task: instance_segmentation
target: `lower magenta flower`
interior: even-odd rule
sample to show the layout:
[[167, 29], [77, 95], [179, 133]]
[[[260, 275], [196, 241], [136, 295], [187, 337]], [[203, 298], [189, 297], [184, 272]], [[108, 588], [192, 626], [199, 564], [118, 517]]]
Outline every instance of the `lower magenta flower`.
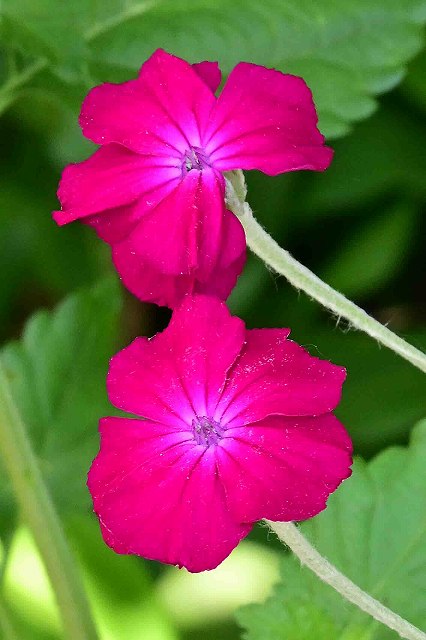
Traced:
[[111, 359], [107, 385], [110, 399], [114, 405], [142, 418], [106, 417], [100, 421], [101, 446], [89, 472], [88, 483], [105, 542], [118, 553], [133, 554], [185, 567], [192, 573], [215, 568], [250, 531], [254, 523], [263, 518], [279, 521], [302, 520], [315, 515], [325, 508], [328, 497], [350, 473], [351, 442], [344, 428], [331, 412], [339, 402], [345, 369], [311, 356], [302, 347], [287, 339], [288, 329], [246, 330], [242, 320], [231, 316], [224, 302], [205, 296], [186, 297], [174, 312], [168, 328], [151, 339], [139, 338]]
[[67, 166], [63, 174], [58, 192], [62, 209], [54, 213], [55, 220], [61, 225], [80, 219], [95, 228], [100, 237], [112, 245], [113, 259], [125, 285], [141, 299], [174, 307], [186, 293], [207, 293], [226, 299], [234, 285], [245, 261], [245, 236], [240, 222], [225, 206], [225, 184], [223, 172], [235, 169], [257, 169], [270, 175], [302, 169], [325, 170], [333, 157], [317, 127], [317, 116], [310, 91], [302, 79], [253, 64], [241, 63], [232, 71], [219, 97], [214, 96], [222, 78], [217, 63], [207, 62], [192, 65], [159, 49], [143, 65], [138, 78], [121, 84], [104, 84], [92, 89], [82, 105], [80, 122], [84, 135], [101, 146], [87, 161]]

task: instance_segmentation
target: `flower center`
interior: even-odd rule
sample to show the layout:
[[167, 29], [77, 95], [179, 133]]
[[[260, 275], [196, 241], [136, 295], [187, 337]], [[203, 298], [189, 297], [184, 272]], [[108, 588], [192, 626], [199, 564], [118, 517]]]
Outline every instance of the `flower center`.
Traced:
[[192, 147], [186, 151], [183, 157], [182, 170], [183, 174], [184, 174], [194, 169], [200, 171], [207, 167], [210, 167], [210, 159], [208, 155], [201, 149], [197, 147]]
[[225, 429], [218, 422], [207, 416], [196, 416], [192, 421], [192, 426], [195, 442], [200, 445], [208, 446], [217, 444], [223, 435]]

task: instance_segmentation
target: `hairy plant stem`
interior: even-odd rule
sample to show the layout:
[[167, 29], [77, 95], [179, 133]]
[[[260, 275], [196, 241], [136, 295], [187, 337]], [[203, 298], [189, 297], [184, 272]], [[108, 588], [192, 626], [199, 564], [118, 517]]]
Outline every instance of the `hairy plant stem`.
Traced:
[[372, 617], [397, 633], [406, 640], [426, 640], [426, 634], [392, 611], [363, 591], [344, 575], [316, 550], [292, 522], [275, 522], [264, 520], [267, 524], [276, 534], [281, 541], [289, 547], [300, 560], [302, 564], [308, 567], [324, 582], [332, 587], [347, 600]]
[[246, 190], [243, 173], [239, 171], [227, 174], [227, 190], [226, 194], [228, 205], [239, 218], [244, 228], [248, 245], [252, 251], [276, 272], [286, 277], [289, 282], [341, 318], [345, 318], [350, 323], [351, 327], [361, 330], [408, 361], [422, 371], [426, 373], [426, 355], [400, 337], [369, 315], [346, 297], [329, 286], [277, 244], [273, 238], [267, 233], [255, 219], [249, 206], [245, 200]]
[[41, 555], [55, 593], [58, 605], [63, 621], [65, 636], [71, 640], [96, 640], [98, 636], [91, 615], [90, 610], [75, 562], [67, 543], [62, 527], [46, 487], [20, 415], [12, 396], [4, 367], [0, 359], [0, 455], [10, 479], [24, 521], [30, 529]]

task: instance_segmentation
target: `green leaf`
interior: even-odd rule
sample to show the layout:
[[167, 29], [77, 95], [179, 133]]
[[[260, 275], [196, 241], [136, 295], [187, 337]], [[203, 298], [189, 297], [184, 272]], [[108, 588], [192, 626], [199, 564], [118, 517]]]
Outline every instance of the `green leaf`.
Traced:
[[85, 483], [87, 471], [98, 447], [97, 423], [100, 417], [112, 412], [106, 398], [105, 379], [109, 360], [115, 349], [118, 316], [121, 304], [116, 279], [106, 281], [95, 288], [82, 291], [69, 297], [53, 312], [41, 311], [35, 314], [27, 324], [21, 340], [5, 346], [0, 353], [14, 399], [24, 421], [44, 475], [59, 507], [66, 510], [81, 509], [89, 505], [89, 498]]
[[301, 176], [306, 178], [303, 183], [296, 182], [292, 199], [297, 214], [315, 218], [321, 215], [335, 216], [336, 212], [341, 215], [348, 216], [361, 213], [369, 215], [371, 210], [367, 205], [374, 203], [377, 198], [397, 194], [408, 200], [426, 198], [426, 183], [424, 177], [425, 155], [419, 141], [425, 134], [424, 122], [415, 118], [413, 113], [408, 110], [406, 104], [399, 105], [387, 104], [373, 117], [358, 125], [344, 141], [339, 141], [334, 144], [335, 155], [331, 166], [324, 174], [318, 175]]
[[285, 602], [285, 607], [281, 598], [275, 594], [275, 597], [268, 600], [265, 606], [259, 605], [251, 605], [237, 612], [237, 621], [247, 630], [243, 635], [244, 640], [313, 640], [329, 640], [338, 638], [337, 626], [329, 615], [323, 610], [302, 597], [294, 602]]
[[[300, 525], [303, 532], [319, 551], [360, 587], [420, 628], [426, 628], [426, 611], [424, 607], [426, 588], [426, 549], [424, 542], [426, 531], [425, 505], [426, 499], [426, 419], [415, 427], [409, 448], [388, 448], [369, 463], [356, 461], [353, 475], [331, 496], [327, 509], [315, 518]], [[345, 601], [332, 589], [320, 581], [307, 568], [301, 568], [298, 560], [289, 554], [282, 561], [282, 581], [264, 605], [251, 605], [239, 611], [238, 620], [246, 630], [244, 636], [246, 640], [289, 640], [294, 638], [292, 624], [295, 616], [302, 620], [304, 611], [307, 618], [303, 623], [303, 630], [319, 620], [319, 631], [310, 636], [319, 640], [396, 640], [397, 635], [373, 620]], [[334, 632], [327, 630], [326, 623], [334, 626]], [[268, 618], [272, 618], [273, 629], [268, 628]]]
[[112, 20], [94, 28], [90, 50], [95, 62], [101, 60], [117, 66], [136, 68], [140, 63], [141, 53], [147, 55], [158, 46], [163, 46], [188, 59], [219, 59], [226, 73], [241, 59], [279, 68], [304, 77], [313, 90], [320, 112], [323, 128], [328, 135], [340, 135], [347, 129], [347, 122], [366, 117], [375, 109], [372, 94], [389, 89], [399, 81], [405, 62], [419, 50], [421, 45], [420, 10], [425, 8], [424, 2], [412, 1], [386, 3], [381, 0], [334, 2], [322, 0], [314, 4], [309, 0], [267, 0], [260, 4], [254, 0], [237, 0], [231, 3], [226, 0], [211, 2], [204, 0], [166, 0], [139, 4], [140, 12], [133, 16], [125, 9]]
[[412, 204], [398, 203], [392, 209], [376, 218], [365, 223], [356, 235], [351, 234], [347, 240], [343, 239], [334, 256], [327, 266], [323, 269], [320, 275], [329, 285], [351, 298], [358, 298], [373, 293], [386, 285], [400, 268], [409, 250], [415, 229], [416, 209]]
[[416, 58], [410, 66], [409, 72], [401, 88], [404, 95], [407, 99], [414, 102], [416, 106], [420, 108], [424, 113], [426, 110], [426, 91], [424, 79], [426, 74], [426, 52], [424, 49], [421, 54]]
[[405, 65], [422, 47], [422, 25], [426, 18], [426, 0], [349, 0], [337, 3], [333, 0], [264, 0], [261, 4], [256, 0], [147, 0], [110, 0], [104, 3], [96, 3], [92, 0], [78, 0], [57, 11], [55, 0], [44, 0], [35, 4], [32, 0], [4, 0], [2, 6], [2, 39], [6, 47], [20, 50], [43, 62], [54, 74], [71, 83], [101, 80], [123, 80], [129, 77], [153, 51], [160, 46], [191, 61], [218, 58], [226, 74], [239, 60], [247, 60], [303, 76], [312, 88], [319, 110], [321, 127], [328, 136], [344, 135], [353, 121], [367, 117], [376, 108], [374, 96], [395, 86], [403, 76]]
[[95, 3], [85, 0], [77, 0], [70, 3], [63, 3], [60, 10], [54, 11], [56, 3], [52, 0], [39, 0], [35, 3], [31, 0], [5, 0], [2, 4], [2, 13], [1, 34], [3, 42], [9, 45], [14, 44], [25, 54], [31, 54], [44, 59], [57, 67], [63, 75], [69, 74], [73, 62], [81, 63], [84, 56], [85, 42], [83, 36], [86, 21], [91, 17], [90, 7]]

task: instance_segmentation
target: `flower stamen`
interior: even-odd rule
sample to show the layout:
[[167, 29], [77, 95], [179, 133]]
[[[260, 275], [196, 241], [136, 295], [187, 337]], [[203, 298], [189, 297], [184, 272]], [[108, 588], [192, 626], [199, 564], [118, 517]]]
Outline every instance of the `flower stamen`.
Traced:
[[192, 421], [192, 427], [195, 440], [197, 444], [207, 446], [216, 445], [222, 437], [225, 430], [218, 422], [207, 416], [196, 416]]
[[210, 159], [206, 153], [201, 149], [197, 147], [192, 147], [186, 151], [183, 157], [182, 171], [183, 173], [188, 172], [194, 169], [202, 172], [204, 168], [211, 166]]

